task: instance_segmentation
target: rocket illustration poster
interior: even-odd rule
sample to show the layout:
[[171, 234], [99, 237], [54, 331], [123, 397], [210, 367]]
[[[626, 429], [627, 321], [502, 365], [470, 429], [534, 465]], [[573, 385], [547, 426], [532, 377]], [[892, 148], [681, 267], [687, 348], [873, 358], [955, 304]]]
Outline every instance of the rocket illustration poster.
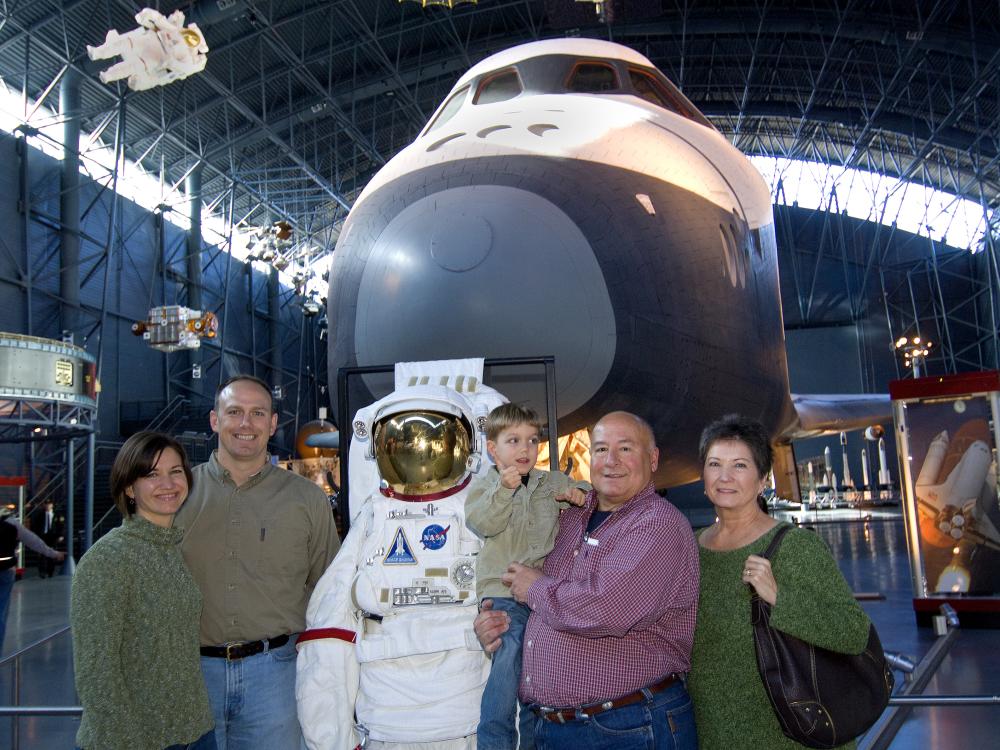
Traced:
[[926, 594], [1000, 595], [1000, 502], [998, 498], [996, 448], [991, 422], [990, 402], [982, 397], [963, 398], [908, 404], [906, 417], [913, 487], [912, 496], [918, 518], [920, 556], [923, 562]]

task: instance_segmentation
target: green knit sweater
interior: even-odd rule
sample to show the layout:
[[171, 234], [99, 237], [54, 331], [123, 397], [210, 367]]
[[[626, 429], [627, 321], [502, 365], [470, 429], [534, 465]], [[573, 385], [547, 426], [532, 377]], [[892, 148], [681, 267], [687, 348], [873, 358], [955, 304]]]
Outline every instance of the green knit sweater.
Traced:
[[[701, 573], [700, 595], [689, 685], [694, 704], [700, 750], [767, 750], [804, 747], [783, 734], [768, 699], [756, 666], [751, 624], [750, 589], [740, 580], [747, 555], [763, 553], [774, 534], [777, 526], [747, 546], [732, 551], [715, 551], [699, 546]], [[771, 565], [778, 587], [778, 596], [770, 620], [772, 627], [824, 648], [843, 653], [861, 653], [867, 642], [869, 619], [859, 605], [822, 540], [812, 532], [794, 528], [786, 534]], [[841, 747], [854, 748], [853, 741]]]
[[76, 686], [84, 711], [76, 740], [77, 745], [88, 750], [157, 750], [175, 744], [191, 743], [212, 728], [213, 720], [200, 668], [198, 628], [201, 609], [201, 594], [182, 560], [177, 546], [184, 532], [177, 528], [161, 528], [135, 515], [95, 543], [82, 558], [74, 576], [71, 595], [71, 618]]

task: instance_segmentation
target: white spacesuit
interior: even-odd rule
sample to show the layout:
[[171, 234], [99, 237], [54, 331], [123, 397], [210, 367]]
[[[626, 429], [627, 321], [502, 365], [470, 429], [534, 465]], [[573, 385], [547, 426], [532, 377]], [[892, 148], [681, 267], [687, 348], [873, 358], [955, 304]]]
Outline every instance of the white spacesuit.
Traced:
[[122, 61], [99, 73], [100, 80], [105, 83], [125, 78], [130, 89], [137, 91], [144, 90], [185, 78], [204, 69], [209, 49], [202, 33], [196, 24], [184, 25], [185, 15], [178, 10], [165, 17], [156, 10], [145, 8], [134, 16], [140, 28], [121, 34], [113, 29], [108, 32], [104, 44], [98, 47], [87, 46], [87, 53], [92, 61], [122, 56]]
[[482, 543], [465, 524], [464, 504], [472, 475], [487, 468], [483, 427], [487, 413], [507, 399], [482, 384], [482, 359], [397, 364], [394, 392], [355, 415], [349, 460], [351, 528], [339, 553], [316, 587], [307, 611], [307, 630], [299, 639], [297, 694], [299, 719], [310, 750], [343, 750], [366, 744], [371, 747], [455, 749], [474, 748], [481, 696], [490, 665], [471, 628], [476, 614], [475, 557]]

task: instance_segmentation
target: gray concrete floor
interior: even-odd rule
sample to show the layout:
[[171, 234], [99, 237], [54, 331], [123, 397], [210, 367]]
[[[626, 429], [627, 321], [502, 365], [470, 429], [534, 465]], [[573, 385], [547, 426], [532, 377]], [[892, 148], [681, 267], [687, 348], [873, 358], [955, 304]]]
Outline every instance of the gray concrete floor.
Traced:
[[[793, 514], [823, 537], [834, 552], [849, 583], [858, 592], [882, 592], [884, 600], [862, 602], [877, 627], [885, 648], [920, 659], [936, 641], [929, 628], [917, 628], [912, 610], [909, 567], [902, 522], [897, 511], [877, 511], [867, 522], [862, 514], [846, 511]], [[1000, 725], [1000, 709], [993, 707], [914, 708], [891, 746], [895, 750], [958, 750], [1000, 747], [996, 727]], [[39, 640], [67, 624], [70, 580], [67, 576], [41, 580], [31, 568], [15, 586], [5, 642], [0, 652], [4, 656]], [[954, 645], [928, 686], [925, 694], [1000, 694], [1000, 650], [996, 630], [960, 630]], [[67, 632], [30, 651], [21, 658], [20, 705], [77, 706], [74, 687], [70, 636]], [[18, 750], [60, 750], [73, 747], [78, 718], [25, 717], [18, 721]], [[0, 705], [13, 705], [13, 668], [9, 664], [0, 668]], [[0, 748], [14, 748], [11, 719], [0, 719]]]

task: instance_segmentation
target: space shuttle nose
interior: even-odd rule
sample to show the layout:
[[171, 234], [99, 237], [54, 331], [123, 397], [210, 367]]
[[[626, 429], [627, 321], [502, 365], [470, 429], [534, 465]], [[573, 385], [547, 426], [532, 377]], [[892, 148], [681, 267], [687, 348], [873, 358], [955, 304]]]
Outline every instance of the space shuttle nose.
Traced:
[[[615, 320], [598, 253], [571, 218], [555, 204], [530, 191], [502, 185], [474, 185], [438, 191], [412, 202], [392, 217], [371, 244], [358, 286], [353, 336], [359, 365], [468, 356], [507, 357], [555, 355], [562, 413], [583, 403], [604, 383], [615, 353]], [[338, 253], [363, 253], [364, 239], [356, 248], [338, 247]]]
[[494, 229], [488, 220], [481, 215], [461, 213], [455, 216], [449, 221], [434, 228], [429, 239], [429, 252], [435, 263], [444, 270], [460, 273], [472, 270], [485, 261], [494, 245]]

